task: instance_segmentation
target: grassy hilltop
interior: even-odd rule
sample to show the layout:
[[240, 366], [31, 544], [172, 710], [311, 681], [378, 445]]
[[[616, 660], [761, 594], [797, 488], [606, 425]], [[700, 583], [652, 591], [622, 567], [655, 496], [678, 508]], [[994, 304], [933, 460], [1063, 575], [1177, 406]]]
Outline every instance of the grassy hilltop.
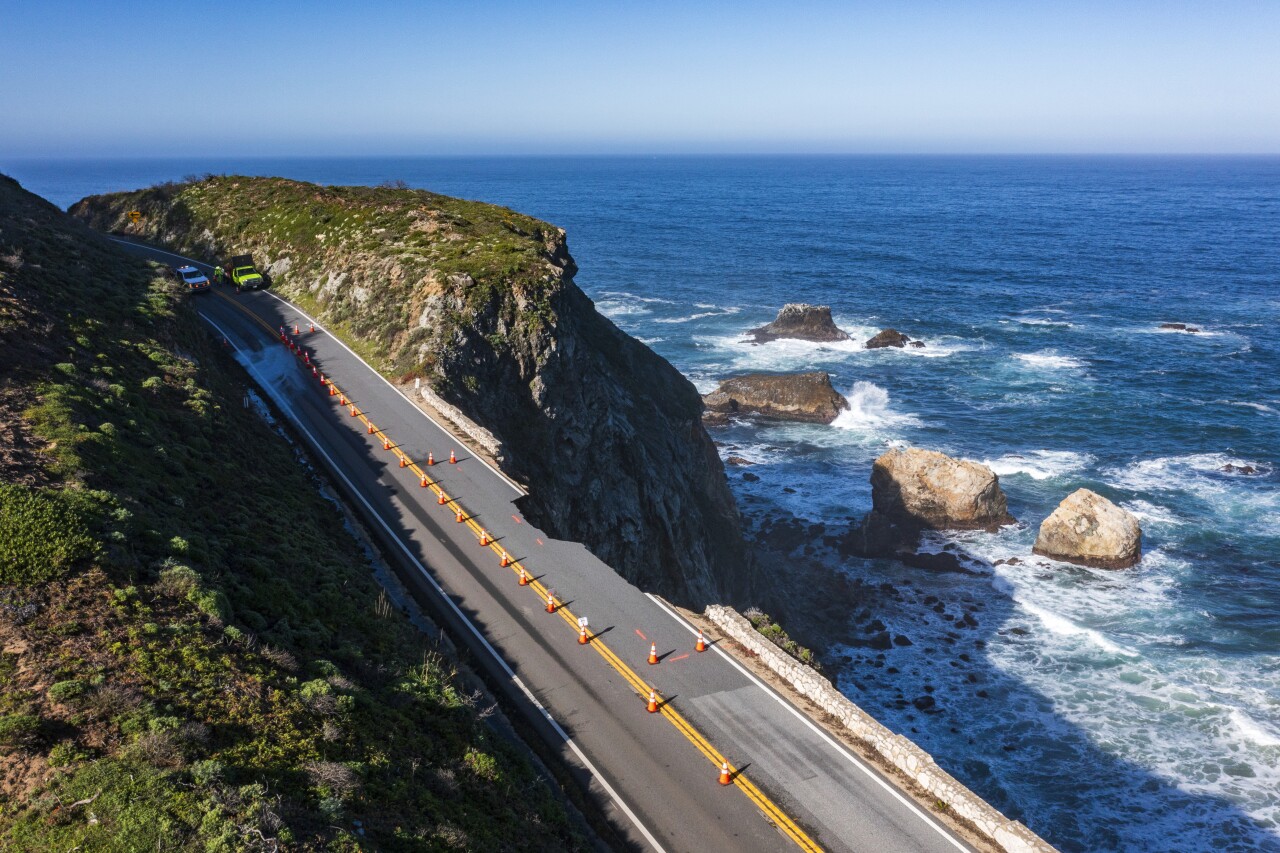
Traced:
[[211, 261], [247, 252], [271, 275], [272, 287], [325, 320], [326, 324], [393, 382], [421, 382], [495, 437], [503, 468], [530, 488], [523, 508], [532, 521], [554, 536], [579, 541], [638, 585], [694, 606], [739, 596], [751, 583], [736, 507], [714, 446], [701, 423], [701, 396], [675, 368], [601, 315], [573, 280], [576, 269], [561, 229], [501, 207], [396, 187], [330, 187], [277, 178], [214, 177], [86, 198], [69, 212], [98, 230], [129, 234]]
[[0, 849], [13, 850], [491, 849], [580, 847], [561, 807], [518, 751], [488, 727], [446, 660], [381, 597], [362, 551], [285, 440], [243, 403], [244, 376], [163, 276], [0, 175]]

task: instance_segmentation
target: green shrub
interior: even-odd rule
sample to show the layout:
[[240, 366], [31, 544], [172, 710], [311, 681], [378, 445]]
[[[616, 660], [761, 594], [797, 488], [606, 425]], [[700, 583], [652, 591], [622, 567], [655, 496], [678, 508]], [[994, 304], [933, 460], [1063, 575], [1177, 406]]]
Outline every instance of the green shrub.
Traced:
[[79, 748], [73, 742], [63, 742], [54, 746], [50, 752], [48, 758], [49, 765], [53, 767], [64, 767], [86, 759], [90, 755]]
[[27, 746], [34, 742], [39, 732], [41, 721], [38, 716], [27, 714], [11, 714], [0, 716], [0, 746], [13, 748]]
[[49, 701], [56, 703], [66, 703], [86, 693], [87, 687], [82, 681], [74, 679], [57, 682], [48, 689], [47, 694]]
[[195, 762], [189, 769], [193, 780], [197, 785], [206, 786], [216, 782], [222, 781], [225, 775], [225, 767], [222, 762], [212, 759]]
[[199, 576], [194, 570], [187, 566], [170, 562], [161, 569], [155, 589], [160, 594], [178, 598], [186, 598], [199, 587]]
[[37, 489], [19, 485], [0, 485], [0, 585], [36, 583], [62, 575], [76, 565], [100, 557], [101, 550], [92, 533], [92, 526], [100, 514], [98, 503], [91, 497], [73, 490]]

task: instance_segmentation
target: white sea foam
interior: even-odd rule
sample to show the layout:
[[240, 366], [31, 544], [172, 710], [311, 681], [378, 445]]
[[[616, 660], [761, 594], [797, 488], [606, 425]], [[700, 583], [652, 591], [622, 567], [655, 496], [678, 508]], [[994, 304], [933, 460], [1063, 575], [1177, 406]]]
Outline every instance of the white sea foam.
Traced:
[[780, 371], [800, 369], [822, 363], [843, 362], [855, 354], [865, 352], [858, 341], [814, 342], [787, 339], [771, 341], [763, 344], [756, 344], [742, 336], [693, 336], [694, 343], [727, 355], [729, 359], [726, 368], [732, 370], [749, 370]]
[[602, 291], [600, 295], [604, 297], [610, 297], [618, 299], [644, 303], [661, 304], [678, 304], [674, 301], [669, 299], [642, 296], [623, 291]]
[[1061, 637], [1078, 637], [1109, 653], [1134, 658], [1141, 656], [1138, 652], [1120, 645], [1109, 640], [1097, 630], [1081, 626], [1064, 617], [1021, 599], [1016, 599], [1019, 606], [1039, 619], [1048, 631]]
[[886, 390], [870, 382], [857, 381], [847, 396], [850, 405], [849, 409], [840, 413], [832, 424], [835, 428], [858, 431], [878, 431], [886, 427], [903, 426], [918, 426], [922, 423], [914, 415], [897, 413], [891, 410], [889, 394]]
[[1026, 317], [1013, 318], [1018, 324], [1033, 326], [1051, 326], [1069, 328], [1075, 326], [1071, 322], [1064, 320], [1048, 318]]
[[1259, 746], [1269, 747], [1280, 746], [1280, 734], [1259, 723], [1238, 709], [1232, 709], [1229, 713], [1230, 720], [1237, 734], [1244, 739]]
[[[668, 324], [681, 324], [704, 318], [718, 316], [727, 316], [741, 312], [741, 307], [732, 306], [706, 311], [698, 312], [682, 317], [660, 318], [655, 318], [654, 322]], [[715, 307], [713, 306], [699, 306], [702, 307]]]
[[[1273, 468], [1265, 462], [1243, 459], [1220, 453], [1206, 453], [1141, 460], [1126, 467], [1109, 469], [1103, 473], [1113, 485], [1134, 491], [1155, 492], [1187, 491], [1209, 501], [1219, 500], [1236, 501], [1259, 508], [1280, 509], [1280, 493], [1270, 490], [1263, 492], [1246, 491], [1243, 486], [1257, 477], [1271, 474]], [[1228, 465], [1238, 468], [1252, 467], [1258, 474], [1246, 475], [1222, 470]]]
[[1247, 407], [1263, 413], [1275, 415], [1280, 413], [1277, 409], [1262, 403], [1246, 401], [1235, 401], [1222, 399], [1213, 402], [1222, 405], [1229, 405], [1241, 407]]
[[1080, 369], [1085, 366], [1083, 362], [1074, 357], [1061, 355], [1052, 350], [1047, 350], [1033, 353], [1017, 353], [1013, 356], [1034, 368], [1049, 370], [1072, 369]]
[[1020, 474], [1028, 476], [1035, 480], [1044, 480], [1080, 471], [1093, 461], [1094, 457], [1088, 454], [1066, 451], [1035, 450], [1020, 454], [1009, 454], [993, 459], [985, 459], [981, 461], [999, 476], [1004, 477]]
[[1142, 522], [1159, 525], [1185, 525], [1185, 520], [1177, 516], [1171, 509], [1143, 500], [1133, 500], [1121, 504], [1123, 508], [1127, 509]]
[[889, 347], [866, 351], [870, 353], [885, 355], [899, 354], [906, 356], [925, 358], [939, 358], [948, 357], [958, 353], [973, 351], [983, 348], [985, 344], [955, 336], [942, 336], [935, 339], [921, 339], [925, 346], [921, 347], [914, 347], [909, 344], [903, 348]]

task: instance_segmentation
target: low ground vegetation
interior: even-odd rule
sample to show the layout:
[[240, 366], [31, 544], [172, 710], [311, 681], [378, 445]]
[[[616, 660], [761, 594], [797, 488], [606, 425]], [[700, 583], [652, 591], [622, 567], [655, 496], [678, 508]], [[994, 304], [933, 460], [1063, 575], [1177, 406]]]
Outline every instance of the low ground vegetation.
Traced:
[[0, 176], [0, 422], [10, 427], [0, 440], [0, 664], [0, 850], [571, 849], [583, 846], [560, 805], [520, 752], [486, 726], [448, 659], [434, 653], [405, 618], [383, 605], [359, 546], [281, 438], [242, 404], [242, 374], [164, 278]]
[[816, 670], [821, 672], [821, 666], [812, 650], [799, 644], [791, 638], [781, 626], [772, 621], [771, 617], [755, 607], [745, 610], [742, 614], [762, 636], [799, 661]]

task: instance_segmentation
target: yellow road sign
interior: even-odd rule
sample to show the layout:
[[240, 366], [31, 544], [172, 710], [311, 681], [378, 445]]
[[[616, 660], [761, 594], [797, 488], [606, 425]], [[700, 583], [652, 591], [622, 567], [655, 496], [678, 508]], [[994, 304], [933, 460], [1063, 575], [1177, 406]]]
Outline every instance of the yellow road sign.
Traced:
[[137, 223], [142, 217], [142, 212], [135, 210], [128, 212], [128, 216], [132, 223]]

